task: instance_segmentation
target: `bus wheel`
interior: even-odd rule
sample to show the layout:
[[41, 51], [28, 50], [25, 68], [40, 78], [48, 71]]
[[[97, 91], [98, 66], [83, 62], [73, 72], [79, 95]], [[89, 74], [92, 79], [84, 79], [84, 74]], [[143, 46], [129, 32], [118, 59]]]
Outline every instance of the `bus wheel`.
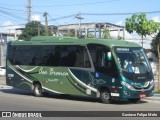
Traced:
[[102, 102], [106, 104], [112, 103], [111, 102], [111, 96], [109, 91], [105, 90], [106, 91], [102, 91], [100, 94], [100, 96], [101, 102]]
[[39, 97], [43, 96], [42, 89], [41, 85], [39, 84], [35, 84], [34, 87], [33, 91], [35, 96]]
[[131, 103], [138, 103], [140, 100], [140, 98], [134, 98], [133, 99], [129, 99], [127, 100]]

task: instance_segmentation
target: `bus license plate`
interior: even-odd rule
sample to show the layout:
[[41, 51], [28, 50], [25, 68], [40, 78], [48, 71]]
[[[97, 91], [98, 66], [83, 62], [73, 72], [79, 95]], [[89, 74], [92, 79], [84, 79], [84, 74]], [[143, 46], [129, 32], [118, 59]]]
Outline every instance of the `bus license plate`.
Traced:
[[140, 98], [143, 98], [147, 96], [144, 94], [140, 94]]

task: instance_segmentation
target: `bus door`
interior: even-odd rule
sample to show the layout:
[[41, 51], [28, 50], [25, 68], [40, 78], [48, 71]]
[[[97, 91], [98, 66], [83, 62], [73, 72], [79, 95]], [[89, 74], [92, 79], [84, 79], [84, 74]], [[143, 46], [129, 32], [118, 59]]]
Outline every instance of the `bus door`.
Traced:
[[90, 73], [91, 74], [90, 81], [92, 80], [91, 85], [95, 87], [96, 88], [98, 88], [100, 86], [111, 86], [115, 84], [117, 80], [118, 76], [118, 73], [116, 65], [112, 54], [110, 49], [106, 46], [98, 44], [88, 44], [87, 46], [92, 59], [92, 63], [93, 61], [95, 71]]

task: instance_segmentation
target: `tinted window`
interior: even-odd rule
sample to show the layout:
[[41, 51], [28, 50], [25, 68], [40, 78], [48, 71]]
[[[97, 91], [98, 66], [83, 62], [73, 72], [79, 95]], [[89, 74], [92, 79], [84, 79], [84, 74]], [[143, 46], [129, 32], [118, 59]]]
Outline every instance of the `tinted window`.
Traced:
[[55, 46], [47, 45], [45, 46], [15, 46], [9, 47], [8, 52], [10, 62], [15, 65], [23, 65], [48, 66], [57, 66], [76, 67], [81, 67], [90, 68], [91, 66], [88, 55], [87, 50], [82, 46], [74, 46], [62, 45], [64, 46], [59, 45]]
[[76, 67], [81, 67], [90, 68], [91, 66], [89, 59], [88, 54], [85, 48], [86, 47], [78, 46], [61, 46], [61, 66]]
[[[25, 59], [28, 59], [28, 64], [23, 63], [25, 64], [23, 65], [38, 65], [36, 66], [41, 65], [42, 57], [42, 51], [43, 47], [41, 46], [30, 46], [30, 51], [29, 49], [30, 55], [31, 56]], [[29, 47], [28, 45], [27, 47]]]
[[114, 59], [113, 58], [112, 56], [112, 60], [108, 60], [107, 57], [107, 53], [110, 52], [110, 49], [103, 45], [97, 44], [88, 44], [87, 46], [89, 50], [94, 66], [96, 70], [97, 71], [102, 73], [105, 74], [115, 77], [117, 77], [117, 70]]

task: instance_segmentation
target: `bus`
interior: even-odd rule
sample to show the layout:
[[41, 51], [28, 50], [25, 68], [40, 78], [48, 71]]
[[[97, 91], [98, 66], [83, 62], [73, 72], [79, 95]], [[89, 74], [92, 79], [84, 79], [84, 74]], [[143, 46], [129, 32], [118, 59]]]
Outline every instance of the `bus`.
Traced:
[[138, 102], [141, 98], [153, 96], [154, 92], [154, 80], [151, 67], [148, 59], [143, 48], [138, 44], [121, 40], [92, 39], [83, 39], [64, 37], [42, 36], [44, 37], [33, 37], [30, 41], [16, 40], [18, 41], [9, 42], [7, 46], [6, 69], [6, 84], [20, 89], [29, 90], [33, 91], [35, 96], [42, 96], [46, 93], [52, 92], [52, 93], [72, 95], [85, 96], [97, 97], [104, 103], [111, 103], [115, 100], [127, 100], [130, 102], [134, 103]]

